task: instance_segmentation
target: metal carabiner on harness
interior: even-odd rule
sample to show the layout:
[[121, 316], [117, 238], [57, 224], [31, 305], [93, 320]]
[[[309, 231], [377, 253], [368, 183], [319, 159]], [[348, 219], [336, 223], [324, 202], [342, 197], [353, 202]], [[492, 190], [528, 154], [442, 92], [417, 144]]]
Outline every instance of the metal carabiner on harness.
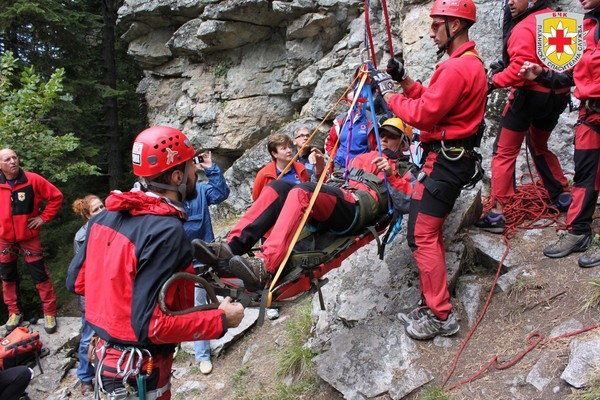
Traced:
[[[444, 142], [443, 138], [440, 142], [441, 146], [440, 147], [440, 151], [441, 153], [447, 160], [452, 161], [456, 161], [461, 159], [465, 153], [465, 151], [466, 151], [464, 147], [456, 148], [454, 147], [450, 148], [446, 148]], [[456, 157], [451, 157], [445, 152], [448, 151], [459, 151], [460, 149], [460, 154]]]

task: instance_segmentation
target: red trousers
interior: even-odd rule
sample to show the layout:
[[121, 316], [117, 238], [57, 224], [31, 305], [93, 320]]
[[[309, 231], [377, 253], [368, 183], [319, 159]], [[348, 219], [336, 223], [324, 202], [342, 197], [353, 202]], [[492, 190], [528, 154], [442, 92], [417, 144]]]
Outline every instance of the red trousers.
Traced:
[[[575, 135], [575, 146], [574, 155], [575, 171], [574, 182], [572, 192], [573, 201], [569, 209], [567, 216], [567, 224], [569, 231], [575, 234], [590, 234], [593, 217], [596, 207], [600, 185], [600, 133], [596, 131], [586, 124], [581, 123], [576, 126]], [[580, 121], [585, 121], [600, 128], [600, 114], [587, 111], [583, 108], [580, 112]]]
[[463, 186], [469, 182], [475, 171], [475, 159], [465, 156], [455, 161], [451, 161], [432, 151], [427, 154], [422, 170], [428, 176], [416, 182], [411, 201], [407, 233], [407, 241], [412, 251], [419, 270], [420, 290], [425, 303], [439, 319], [446, 320], [452, 308], [448, 289], [443, 236], [443, 224], [454, 205]]
[[[306, 182], [296, 185], [283, 181], [273, 181], [262, 190], [259, 197], [242, 218], [229, 233], [227, 241], [234, 254], [240, 255], [249, 251], [256, 242], [273, 226], [272, 232], [261, 247], [261, 252], [256, 256], [264, 258], [268, 273], [275, 273], [283, 260], [297, 228], [308, 206], [311, 197], [316, 186], [314, 182]], [[326, 228], [338, 232], [342, 232], [350, 228], [355, 219], [357, 204], [351, 192], [329, 185], [323, 185], [311, 211], [308, 221], [313, 226]]]
[[2, 288], [4, 301], [7, 306], [9, 315], [15, 313], [20, 313], [18, 302], [18, 278], [17, 261], [19, 253], [23, 254], [24, 260], [41, 299], [43, 306], [44, 315], [49, 315], [56, 316], [56, 297], [48, 271], [42, 255], [43, 253], [42, 246], [39, 237], [35, 237], [30, 239], [16, 243], [9, 242], [0, 238], [0, 276], [2, 280]]
[[538, 92], [529, 90], [513, 89], [502, 115], [500, 130], [495, 140], [491, 165], [492, 183], [492, 197], [502, 205], [508, 204], [515, 193], [515, 166], [524, 138], [527, 137], [527, 144], [536, 169], [552, 200], [556, 199], [560, 194], [568, 190], [568, 183], [557, 157], [548, 149], [548, 140], [552, 130], [556, 126], [559, 117], [566, 107], [569, 98], [567, 94], [558, 94]]

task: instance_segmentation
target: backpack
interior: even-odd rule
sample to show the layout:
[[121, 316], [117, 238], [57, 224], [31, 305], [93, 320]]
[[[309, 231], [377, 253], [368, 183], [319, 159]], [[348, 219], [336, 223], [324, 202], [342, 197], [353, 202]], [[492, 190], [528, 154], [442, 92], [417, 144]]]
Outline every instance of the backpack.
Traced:
[[25, 327], [18, 326], [6, 336], [0, 340], [0, 370], [2, 370], [19, 365], [28, 365], [35, 361], [41, 370], [41, 366], [39, 361], [43, 345], [40, 340], [40, 336], [38, 332], [34, 332]]

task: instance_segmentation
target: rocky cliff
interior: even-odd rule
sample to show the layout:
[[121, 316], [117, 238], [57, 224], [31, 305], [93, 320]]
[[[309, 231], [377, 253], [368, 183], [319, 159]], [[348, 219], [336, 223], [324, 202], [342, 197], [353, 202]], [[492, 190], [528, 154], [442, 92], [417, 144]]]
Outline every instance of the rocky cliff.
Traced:
[[[145, 68], [145, 76], [138, 86], [148, 102], [150, 124], [166, 124], [183, 129], [200, 149], [212, 150], [221, 166], [227, 167], [226, 176], [232, 188], [230, 199], [218, 211], [227, 214], [242, 212], [250, 203], [250, 194], [254, 173], [269, 160], [264, 143], [266, 136], [275, 131], [290, 133], [301, 123], [319, 130], [321, 141], [334, 116], [343, 109], [331, 109], [350, 83], [352, 71], [369, 57], [364, 50], [365, 32], [364, 2], [355, 0], [301, 0], [279, 1], [255, 0], [220, 1], [214, 0], [170, 0], [157, 1], [127, 0], [119, 12], [121, 24], [129, 29], [123, 38], [129, 42], [129, 52]], [[393, 399], [401, 398], [432, 379], [434, 374], [420, 363], [424, 354], [405, 336], [395, 318], [395, 313], [415, 303], [418, 297], [418, 278], [413, 259], [404, 241], [400, 239], [388, 249], [385, 261], [378, 261], [373, 246], [366, 246], [331, 275], [332, 283], [326, 287], [327, 312], [319, 312], [315, 339], [310, 345], [323, 353], [316, 361], [320, 374], [347, 398], [360, 399], [385, 394]], [[388, 0], [394, 52], [403, 54], [412, 77], [427, 82], [436, 63], [435, 47], [428, 36], [431, 2], [422, 0]], [[454, 288], [466, 256], [464, 242], [454, 240], [463, 227], [470, 224], [477, 214], [482, 186], [464, 194], [445, 230], [450, 281]], [[476, 0], [478, 21], [470, 33], [487, 65], [500, 58], [502, 0]], [[576, 113], [566, 111], [555, 131], [551, 146], [560, 156], [566, 171], [572, 171], [572, 128]], [[488, 172], [492, 144], [496, 134], [499, 114], [506, 99], [506, 91], [498, 90], [490, 97], [487, 116], [488, 126], [481, 149]], [[369, 17], [379, 64], [385, 64], [389, 45], [386, 34], [381, 2], [369, 1]], [[481, 303], [471, 302], [473, 285], [467, 282], [459, 285], [460, 301], [471, 324]], [[558, 0], [554, 5], [568, 11], [577, 11], [577, 2]], [[434, 344], [441, 347], [450, 345], [442, 339]], [[525, 160], [520, 160], [521, 172], [526, 168]]]

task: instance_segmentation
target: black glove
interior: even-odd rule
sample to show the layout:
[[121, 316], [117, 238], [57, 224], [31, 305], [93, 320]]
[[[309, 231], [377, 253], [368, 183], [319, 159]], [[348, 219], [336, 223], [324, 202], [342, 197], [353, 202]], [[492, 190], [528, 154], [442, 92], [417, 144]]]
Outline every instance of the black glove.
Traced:
[[371, 78], [374, 83], [378, 88], [381, 95], [383, 96], [388, 93], [396, 93], [395, 86], [391, 76], [387, 73], [382, 71], [374, 70], [369, 73]]
[[505, 70], [505, 66], [503, 62], [504, 61], [499, 60], [498, 61], [492, 62], [489, 67], [489, 72], [487, 73], [491, 76], [495, 75], [496, 73], [501, 72], [504, 68]]
[[489, 76], [488, 79], [487, 83], [488, 85], [487, 95], [491, 94], [492, 91], [496, 89], [492, 81], [492, 76]]
[[401, 82], [405, 80], [407, 76], [407, 71], [402, 63], [398, 60], [394, 58], [389, 58], [387, 65], [387, 71], [394, 80], [398, 82]]

